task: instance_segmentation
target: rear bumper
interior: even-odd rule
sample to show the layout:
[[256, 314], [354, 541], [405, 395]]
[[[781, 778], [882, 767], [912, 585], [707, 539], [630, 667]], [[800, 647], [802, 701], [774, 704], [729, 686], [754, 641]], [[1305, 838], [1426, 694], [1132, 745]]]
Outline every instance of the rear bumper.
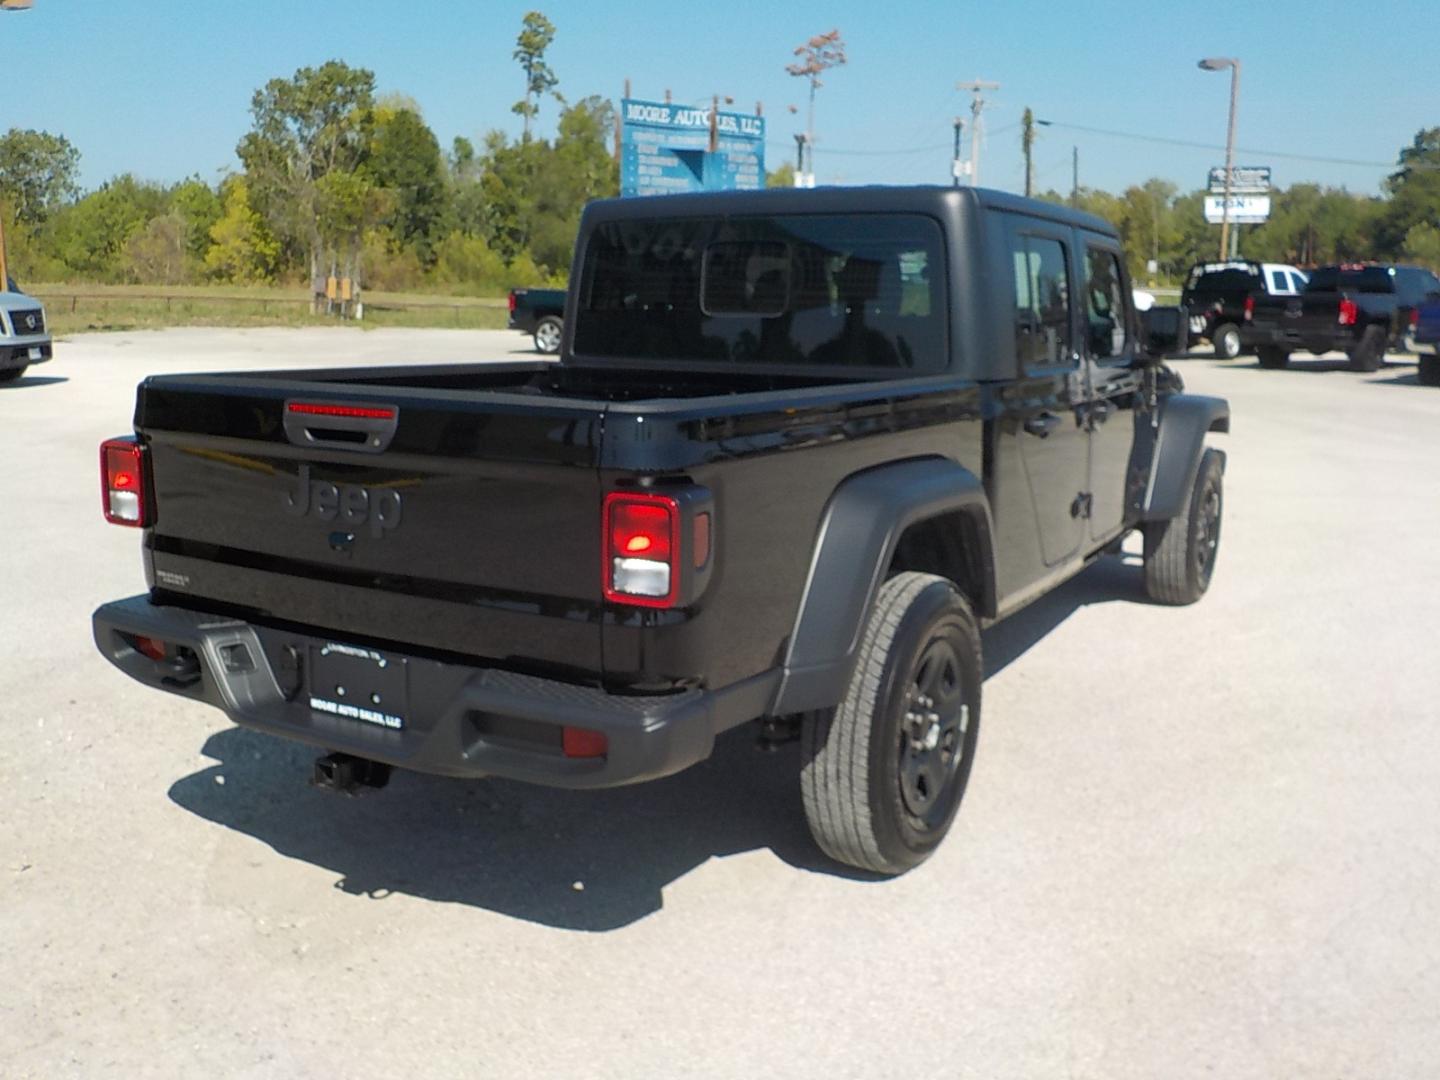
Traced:
[[1308, 350], [1322, 352], [1335, 350], [1347, 351], [1354, 347], [1359, 337], [1348, 327], [1341, 327], [1304, 330], [1265, 326], [1242, 326], [1240, 332], [1241, 344], [1246, 347], [1261, 346], [1275, 346], [1293, 350]]
[[[593, 688], [489, 668], [450, 663], [385, 651], [386, 658], [403, 665], [408, 696], [403, 726], [397, 729], [310, 708], [309, 658], [332, 639], [154, 603], [143, 595], [105, 604], [92, 615], [94, 638], [103, 656], [127, 674], [146, 685], [215, 706], [241, 726], [408, 769], [456, 777], [499, 776], [558, 787], [595, 788], [633, 783], [673, 774], [710, 756], [716, 733], [764, 714], [780, 673], [768, 672], [718, 691], [691, 690], [664, 695], [620, 695]], [[609, 746], [604, 758], [567, 758], [561, 750], [561, 731], [566, 725], [605, 733]], [[154, 638], [190, 651], [196, 660], [184, 669], [150, 659], [132, 646], [134, 637]]]

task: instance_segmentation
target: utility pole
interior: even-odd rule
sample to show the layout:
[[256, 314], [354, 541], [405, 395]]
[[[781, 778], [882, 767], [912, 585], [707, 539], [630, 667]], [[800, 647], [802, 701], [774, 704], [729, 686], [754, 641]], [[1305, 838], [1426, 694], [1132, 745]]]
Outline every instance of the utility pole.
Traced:
[[957, 89], [970, 91], [973, 95], [971, 106], [972, 117], [971, 126], [971, 151], [969, 180], [972, 186], [979, 186], [979, 164], [980, 144], [983, 128], [982, 113], [986, 105], [983, 95], [984, 90], [1000, 90], [1000, 83], [974, 80], [969, 82], [957, 83]]
[[1079, 189], [1078, 178], [1078, 145], [1072, 145], [1072, 184], [1071, 203], [1072, 207], [1078, 208], [1079, 203], [1078, 196]]
[[954, 187], [959, 187], [962, 173], [961, 152], [961, 145], [963, 125], [963, 119], [958, 116], [953, 120], [954, 130], [954, 141], [952, 161], [952, 182]]
[[1034, 127], [1034, 118], [1032, 110], [1028, 107], [1024, 111], [1022, 118], [1022, 147], [1025, 164], [1025, 182], [1024, 193], [1027, 198], [1033, 196], [1033, 145], [1035, 136]]

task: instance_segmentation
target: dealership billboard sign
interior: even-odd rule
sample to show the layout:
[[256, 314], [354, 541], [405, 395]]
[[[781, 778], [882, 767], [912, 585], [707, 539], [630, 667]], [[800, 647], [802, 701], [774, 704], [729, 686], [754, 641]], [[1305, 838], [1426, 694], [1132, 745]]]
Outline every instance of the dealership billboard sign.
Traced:
[[[1270, 166], [1234, 166], [1231, 171], [1229, 193], [1233, 195], [1258, 194], [1268, 194], [1271, 189], [1272, 171]], [[1225, 169], [1222, 165], [1210, 168], [1208, 176], [1208, 189], [1211, 194], [1222, 195], [1226, 194]]]
[[[1269, 195], [1232, 195], [1229, 200], [1228, 221], [1233, 224], [1258, 224], [1267, 221], [1271, 208], [1271, 199]], [[1212, 224], [1220, 224], [1226, 219], [1225, 208], [1225, 197], [1221, 195], [1207, 195], [1205, 199], [1204, 212], [1206, 221]]]
[[764, 155], [765, 121], [762, 116], [718, 111], [706, 108], [625, 98], [621, 103], [621, 196], [639, 196], [704, 191], [760, 189], [764, 186]]

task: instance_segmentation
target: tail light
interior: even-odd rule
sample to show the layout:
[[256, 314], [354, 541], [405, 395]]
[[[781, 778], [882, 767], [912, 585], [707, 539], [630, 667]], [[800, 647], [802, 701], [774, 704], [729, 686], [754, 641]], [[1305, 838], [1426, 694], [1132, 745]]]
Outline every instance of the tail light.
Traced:
[[1419, 308], [1412, 308], [1409, 317], [1409, 323], [1412, 328], [1418, 327], [1419, 317]]
[[102, 508], [107, 521], [114, 524], [135, 527], [144, 527], [150, 524], [151, 516], [147, 500], [147, 457], [144, 447], [132, 436], [107, 440], [101, 444], [100, 455], [102, 486]]
[[517, 303], [516, 292], [512, 289], [508, 295], [508, 310], [512, 315], [516, 309]]
[[1253, 316], [1255, 305], [1255, 299], [1253, 295], [1247, 295], [1244, 305], [1244, 320], [1248, 322], [1253, 320]]
[[1338, 324], [1344, 326], [1352, 326], [1357, 324], [1359, 311], [1357, 303], [1349, 299], [1341, 299], [1339, 307]]
[[680, 506], [675, 498], [667, 495], [613, 492], [605, 497], [602, 513], [605, 549], [603, 588], [605, 599], [615, 602], [661, 608], [674, 606], [679, 594]]

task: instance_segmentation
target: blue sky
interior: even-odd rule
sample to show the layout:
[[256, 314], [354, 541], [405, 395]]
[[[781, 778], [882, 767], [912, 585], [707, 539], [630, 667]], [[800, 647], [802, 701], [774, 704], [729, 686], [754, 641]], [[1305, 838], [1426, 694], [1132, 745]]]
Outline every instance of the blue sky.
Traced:
[[[817, 172], [820, 183], [948, 182], [952, 120], [969, 105], [954, 83], [982, 77], [1003, 84], [986, 115], [990, 133], [982, 149], [981, 183], [1015, 191], [1023, 184], [1018, 124], [1025, 105], [1057, 125], [1041, 131], [1035, 154], [1038, 186], [1069, 188], [1071, 146], [1078, 146], [1081, 184], [1119, 190], [1157, 174], [1193, 190], [1223, 152], [1088, 133], [1064, 124], [1223, 146], [1229, 77], [1196, 69], [1202, 55], [1233, 55], [1243, 59], [1236, 162], [1272, 165], [1278, 186], [1308, 179], [1375, 193], [1399, 150], [1421, 127], [1440, 125], [1435, 65], [1422, 46], [1437, 22], [1433, 1], [1383, 0], [1367, 8], [1350, 3], [1108, 2], [891, 2], [678, 4], [533, 0], [527, 3], [271, 0], [35, 0], [31, 11], [0, 14], [0, 46], [8, 61], [0, 128], [31, 127], [64, 134], [80, 149], [87, 188], [123, 171], [167, 182], [195, 172], [212, 181], [235, 164], [234, 146], [247, 127], [250, 95], [267, 80], [334, 57], [375, 71], [379, 89], [413, 96], [445, 147], [455, 135], [477, 136], [492, 128], [519, 131], [510, 109], [523, 83], [511, 53], [524, 11], [539, 6], [559, 28], [549, 59], [568, 98], [599, 94], [618, 100], [628, 76], [638, 97], [703, 104], [714, 93], [734, 95], [739, 110], [762, 100], [769, 123], [768, 166], [790, 159], [803, 119], [804, 85], [783, 73], [792, 48], [813, 34], [838, 26], [847, 43], [851, 63], [831, 73], [817, 99]], [[557, 109], [550, 103], [541, 114], [541, 131], [552, 130]], [[1301, 159], [1351, 159], [1360, 165]]]

